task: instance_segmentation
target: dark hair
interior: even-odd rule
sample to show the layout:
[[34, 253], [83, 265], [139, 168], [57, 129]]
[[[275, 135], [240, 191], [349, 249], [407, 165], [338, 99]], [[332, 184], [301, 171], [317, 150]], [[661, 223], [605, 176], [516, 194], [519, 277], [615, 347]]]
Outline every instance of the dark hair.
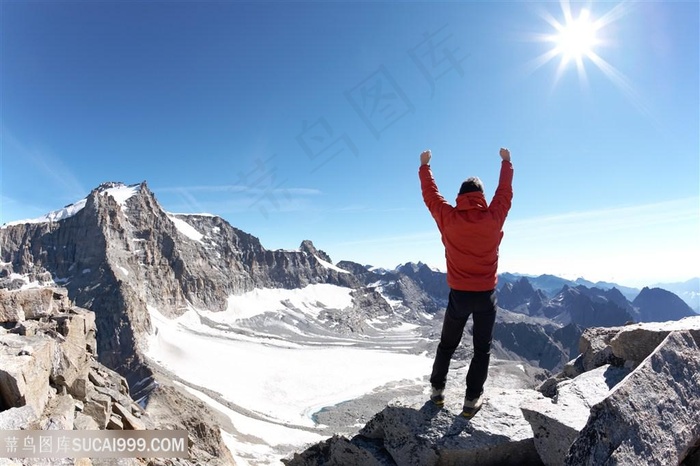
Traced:
[[483, 185], [481, 181], [478, 177], [470, 177], [463, 182], [460, 188], [459, 195], [471, 192], [479, 192], [483, 193], [484, 191]]

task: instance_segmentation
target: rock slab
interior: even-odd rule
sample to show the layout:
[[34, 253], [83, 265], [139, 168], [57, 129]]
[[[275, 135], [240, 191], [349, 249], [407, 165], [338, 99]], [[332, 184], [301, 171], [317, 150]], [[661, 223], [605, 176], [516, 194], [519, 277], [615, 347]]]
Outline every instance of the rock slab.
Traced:
[[700, 412], [700, 350], [689, 330], [671, 333], [648, 358], [644, 361], [602, 401], [592, 407], [588, 422], [570, 448], [564, 464], [568, 466], [630, 464], [658, 465], [679, 464], [683, 461], [700, 438], [700, 424], [697, 417]]

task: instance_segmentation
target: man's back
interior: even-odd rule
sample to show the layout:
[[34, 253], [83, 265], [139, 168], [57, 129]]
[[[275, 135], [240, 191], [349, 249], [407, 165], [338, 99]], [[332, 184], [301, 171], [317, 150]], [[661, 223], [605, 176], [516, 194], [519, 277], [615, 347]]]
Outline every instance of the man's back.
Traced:
[[423, 163], [419, 170], [423, 199], [436, 222], [441, 233], [446, 252], [448, 283], [452, 289], [468, 291], [484, 291], [493, 290], [497, 283], [498, 248], [503, 236], [502, 228], [511, 205], [513, 169], [508, 152], [508, 159], [504, 157], [501, 167], [498, 187], [490, 205], [486, 203], [483, 193], [479, 191], [465, 193], [458, 196], [456, 206], [452, 206], [440, 195], [428, 163]]

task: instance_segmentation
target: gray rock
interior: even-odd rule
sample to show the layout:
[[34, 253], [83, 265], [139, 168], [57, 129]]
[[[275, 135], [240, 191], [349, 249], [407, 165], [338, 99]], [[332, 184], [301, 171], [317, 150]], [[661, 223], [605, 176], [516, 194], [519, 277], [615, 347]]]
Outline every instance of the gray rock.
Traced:
[[566, 466], [628, 464], [659, 465], [680, 464], [700, 437], [700, 424], [697, 419], [700, 408], [700, 350], [689, 332], [672, 332], [661, 345], [601, 402], [592, 407], [590, 417], [587, 424], [572, 445], [565, 461]]
[[25, 320], [25, 315], [24, 310], [21, 305], [16, 302], [13, 298], [17, 291], [14, 290], [10, 291], [0, 289], [0, 323], [11, 322], [21, 322]]
[[[33, 337], [23, 337], [12, 334], [0, 335], [0, 403], [7, 407], [18, 407], [26, 405], [31, 405], [37, 413], [42, 412], [49, 398], [49, 379], [53, 360], [56, 354], [56, 346], [53, 340], [37, 336]], [[32, 347], [31, 355], [18, 355], [27, 345]]]
[[610, 346], [614, 354], [625, 361], [629, 361], [634, 365], [638, 364], [654, 351], [659, 344], [664, 340], [671, 331], [678, 330], [688, 330], [694, 338], [697, 344], [700, 344], [700, 316], [695, 317], [690, 317], [679, 320], [660, 323], [648, 323], [631, 325], [620, 328], [619, 332], [610, 340]]
[[610, 342], [615, 335], [619, 332], [620, 327], [614, 327], [606, 328], [595, 327], [587, 328], [583, 333], [579, 345], [579, 350], [582, 359], [581, 363], [585, 371], [591, 370], [609, 364], [622, 366], [625, 361], [615, 356], [610, 346]]
[[31, 405], [26, 405], [19, 407], [13, 407], [0, 412], [0, 430], [24, 430], [29, 429], [31, 424], [36, 421], [38, 414]]
[[123, 430], [124, 426], [122, 420], [120, 416], [113, 412], [110, 417], [107, 424], [107, 429], [110, 430]]
[[351, 465], [374, 466], [384, 466], [391, 463], [385, 462], [377, 458], [366, 448], [357, 445], [351, 441], [344, 437], [336, 435], [323, 442], [316, 445], [301, 453], [296, 453], [290, 458], [281, 460], [286, 466], [314, 466], [322, 464], [329, 466], [342, 466]]
[[130, 410], [119, 403], [115, 401], [112, 405], [113, 412], [118, 415], [119, 415], [122, 421], [123, 429], [134, 430], [145, 430], [146, 426], [144, 422], [132, 414]]
[[30, 288], [23, 290], [13, 290], [11, 291], [0, 289], [0, 322], [20, 322], [26, 319], [36, 319], [52, 314], [58, 304], [54, 299], [54, 290], [50, 288]]
[[103, 429], [107, 427], [111, 414], [111, 406], [112, 402], [110, 397], [96, 392], [92, 390], [89, 390], [87, 399], [84, 402], [83, 413], [93, 418], [100, 428]]
[[215, 418], [209, 407], [198, 400], [184, 395], [185, 391], [173, 386], [159, 383], [150, 394], [146, 408], [146, 412], [154, 422], [154, 429], [185, 430], [189, 433], [190, 453], [196, 464], [204, 464], [214, 466], [229, 466], [236, 463], [228, 449], [223, 443], [220, 429], [205, 420]]
[[75, 412], [74, 428], [77, 430], [100, 430], [100, 427], [95, 420], [91, 417], [80, 412]]
[[94, 357], [95, 321], [94, 313], [78, 308], [73, 308], [66, 312], [53, 317], [56, 327], [56, 332], [62, 337], [58, 339], [59, 351], [51, 372], [52, 380], [58, 385], [64, 385], [70, 393], [79, 399], [85, 399], [88, 382], [88, 373], [90, 364]]
[[601, 401], [608, 393], [611, 388], [618, 383], [630, 372], [625, 369], [613, 367], [608, 365], [589, 371], [571, 380], [562, 381], [557, 385], [555, 399], [543, 398], [537, 399], [522, 405], [521, 409], [527, 421], [531, 424], [534, 435], [534, 442], [538, 453], [544, 464], [548, 466], [557, 466], [562, 464], [571, 445], [585, 426], [589, 416], [591, 406]]
[[344, 452], [343, 463], [338, 462], [340, 457], [333, 456], [328, 442], [312, 447], [300, 456], [305, 462], [297, 463], [289, 459], [288, 465], [323, 464], [365, 464], [363, 459], [368, 451], [379, 464], [400, 465], [542, 465], [534, 446], [531, 429], [519, 409], [520, 403], [542, 395], [531, 389], [491, 389], [482, 410], [471, 421], [461, 417], [463, 397], [463, 388], [458, 388], [457, 384], [448, 382], [445, 406], [442, 410], [427, 400], [427, 396], [398, 398], [374, 417], [348, 442], [364, 451], [358, 454], [354, 447]]
[[379, 413], [360, 431], [360, 435], [370, 439], [381, 439], [383, 448], [387, 450], [394, 461], [398, 464], [409, 466], [433, 466], [437, 464], [439, 457], [430, 439], [430, 413], [435, 410], [426, 409], [422, 412], [411, 408], [397, 407], [388, 407]]
[[61, 395], [53, 397], [48, 403], [44, 413], [40, 422], [40, 426], [41, 430], [73, 430], [74, 426], [75, 412], [75, 401], [73, 397], [69, 395]]

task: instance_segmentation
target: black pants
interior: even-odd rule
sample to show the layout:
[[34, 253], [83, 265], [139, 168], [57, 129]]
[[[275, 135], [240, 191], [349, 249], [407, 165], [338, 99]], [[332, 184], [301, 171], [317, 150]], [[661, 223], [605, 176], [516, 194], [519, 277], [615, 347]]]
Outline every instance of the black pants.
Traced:
[[450, 361], [461, 340], [465, 325], [470, 315], [473, 317], [473, 355], [466, 378], [466, 396], [471, 399], [478, 397], [483, 393], [483, 387], [487, 378], [491, 344], [497, 306], [496, 291], [473, 292], [468, 291], [450, 290], [449, 300], [444, 319], [440, 342], [438, 346], [430, 380], [432, 386], [439, 388], [445, 387]]

